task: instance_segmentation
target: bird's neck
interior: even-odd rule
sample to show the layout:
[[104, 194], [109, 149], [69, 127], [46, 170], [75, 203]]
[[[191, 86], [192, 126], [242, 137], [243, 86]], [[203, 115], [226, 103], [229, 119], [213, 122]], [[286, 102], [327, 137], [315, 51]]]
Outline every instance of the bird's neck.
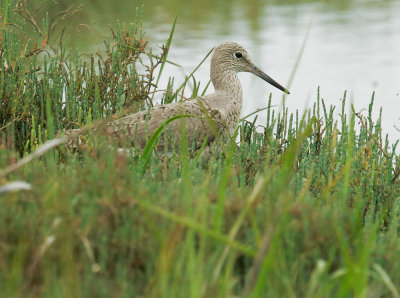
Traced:
[[242, 88], [239, 80], [237, 76], [236, 72], [224, 69], [212, 68], [210, 74], [212, 83], [213, 83], [216, 93], [224, 93], [230, 97], [232, 101], [238, 101], [242, 102]]
[[240, 118], [243, 98], [241, 85], [236, 73], [236, 72], [227, 70], [211, 68], [211, 78], [214, 88], [216, 92], [216, 96], [214, 96], [216, 106], [220, 107], [221, 112], [222, 111], [226, 121], [226, 126], [228, 133], [232, 136]]

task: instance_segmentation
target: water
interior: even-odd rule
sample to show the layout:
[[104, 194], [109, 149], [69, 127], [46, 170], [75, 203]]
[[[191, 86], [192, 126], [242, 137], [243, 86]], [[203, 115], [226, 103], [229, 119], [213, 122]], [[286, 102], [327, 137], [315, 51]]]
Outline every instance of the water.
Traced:
[[[161, 45], [167, 39], [175, 15], [179, 15], [169, 59], [183, 66], [183, 70], [169, 65], [164, 74], [164, 85], [170, 75], [176, 77], [175, 82], [183, 81], [184, 75], [193, 70], [211, 48], [224, 41], [234, 41], [243, 45], [249, 52], [256, 65], [281, 84], [287, 86], [290, 77], [309, 27], [312, 21], [310, 32], [303, 55], [293, 81], [289, 88], [292, 94], [286, 97], [286, 105], [290, 111], [303, 110], [315, 101], [319, 85], [322, 97], [328, 105], [335, 105], [339, 111], [344, 91], [347, 90], [347, 100], [355, 105], [356, 112], [367, 108], [372, 94], [375, 90], [375, 117], [379, 112], [378, 107], [383, 107], [383, 128], [393, 142], [400, 138], [400, 132], [395, 128], [400, 126], [400, 1], [310, 1], [303, 3], [296, 1], [267, 1], [259, 0], [237, 1], [172, 1], [153, 0], [145, 2], [145, 21], [144, 28], [152, 46]], [[240, 74], [244, 92], [243, 116], [259, 108], [265, 107], [270, 93], [277, 110], [281, 107], [283, 93], [250, 74]], [[108, 23], [115, 24], [116, 19], [127, 22], [131, 21], [134, 9], [141, 2], [119, 1], [117, 6], [113, 1], [103, 1], [103, 10], [94, 11], [87, 17], [94, 22], [93, 26], [100, 30]], [[196, 77], [204, 85], [209, 81], [209, 60], [196, 72]], [[265, 113], [260, 113], [258, 123], [262, 125], [265, 120]]]

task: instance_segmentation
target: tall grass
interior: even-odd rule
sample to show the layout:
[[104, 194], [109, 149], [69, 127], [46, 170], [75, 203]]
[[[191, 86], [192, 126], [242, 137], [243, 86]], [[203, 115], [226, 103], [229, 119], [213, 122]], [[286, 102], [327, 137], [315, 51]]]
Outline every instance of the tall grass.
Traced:
[[[400, 271], [399, 255], [400, 161], [382, 134], [381, 119], [372, 119], [373, 97], [367, 115], [345, 110], [346, 93], [341, 107], [327, 107], [318, 94], [315, 104], [304, 115], [275, 112], [269, 103], [266, 124], [257, 130], [255, 122], [241, 121], [238, 131], [238, 142], [230, 141], [220, 150], [212, 148], [207, 160], [190, 157], [187, 143], [183, 137], [179, 148], [171, 157], [152, 155], [150, 149], [138, 158], [123, 154], [109, 144], [100, 132], [89, 137], [86, 149], [76, 153], [63, 147], [33, 159], [23, 167], [0, 176], [0, 186], [16, 180], [28, 182], [32, 190], [0, 193], [0, 296], [97, 297], [229, 297], [399, 297]], [[146, 44], [139, 17], [128, 33], [118, 28], [102, 54], [89, 56], [89, 61], [77, 54], [53, 55], [27, 55], [28, 51], [44, 50], [35, 48], [29, 38], [20, 40], [10, 23], [18, 22], [8, 9], [3, 17], [0, 64], [1, 92], [1, 126], [0, 167], [4, 168], [62, 130], [87, 124], [127, 109], [131, 111], [151, 103], [156, 66], [167, 62], [167, 56], [157, 56], [141, 46]], [[142, 76], [135, 66], [141, 61], [141, 55], [155, 59], [143, 65], [148, 76]], [[177, 100], [173, 84], [163, 100]], [[338, 119], [333, 118], [335, 108], [342, 108]]]

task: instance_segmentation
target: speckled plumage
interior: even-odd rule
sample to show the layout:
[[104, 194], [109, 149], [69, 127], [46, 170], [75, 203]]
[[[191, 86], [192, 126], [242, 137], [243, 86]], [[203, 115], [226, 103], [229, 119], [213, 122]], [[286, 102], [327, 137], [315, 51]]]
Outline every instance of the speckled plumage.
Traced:
[[181, 118], [170, 123], [166, 135], [168, 136], [170, 145], [177, 146], [182, 126], [182, 120], [188, 135], [190, 147], [194, 144], [194, 148], [199, 148], [206, 138], [208, 143], [212, 142], [215, 138], [214, 131], [210, 126], [210, 121], [205, 114], [211, 117], [215, 127], [220, 135], [232, 135], [239, 121], [243, 100], [241, 84], [237, 76], [237, 72], [251, 72], [274, 85], [278, 88], [288, 93], [288, 91], [259, 70], [252, 62], [246, 50], [237, 43], [227, 42], [216, 47], [211, 60], [210, 75], [216, 93], [193, 99], [189, 101], [175, 103], [157, 106], [147, 110], [132, 114], [120, 119], [107, 123], [107, 131], [118, 138], [128, 137], [131, 144], [135, 147], [143, 148], [149, 138], [161, 124], [170, 118], [180, 114], [187, 114], [201, 117]]

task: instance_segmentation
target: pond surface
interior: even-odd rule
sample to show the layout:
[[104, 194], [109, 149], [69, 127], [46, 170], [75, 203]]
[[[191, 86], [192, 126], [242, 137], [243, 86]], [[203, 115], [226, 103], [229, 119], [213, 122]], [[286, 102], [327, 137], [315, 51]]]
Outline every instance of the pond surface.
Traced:
[[[164, 85], [170, 76], [176, 76], [175, 82], [183, 81], [185, 75], [195, 68], [211, 48], [225, 41], [234, 41], [240, 43], [247, 49], [256, 65], [291, 91], [291, 95], [286, 97], [286, 105], [293, 113], [297, 108], [301, 111], [315, 102], [319, 86], [321, 96], [328, 105], [335, 105], [339, 113], [344, 91], [347, 90], [347, 102], [355, 104], [355, 110], [367, 109], [373, 92], [375, 91], [375, 116], [379, 115], [379, 107], [383, 107], [382, 115], [384, 132], [389, 133], [392, 143], [400, 138], [400, 132], [396, 128], [400, 128], [400, 1], [367, 1], [363, 0], [331, 1], [272, 1], [254, 0], [244, 1], [210, 0], [198, 1], [150, 0], [144, 2], [145, 17], [144, 28], [152, 46], [161, 46], [168, 37], [174, 18], [179, 16], [170, 53], [169, 59], [181, 65], [183, 70], [170, 65], [164, 74]], [[107, 24], [115, 24], [117, 20], [124, 22], [134, 21], [135, 6], [140, 6], [143, 1], [108, 1], [103, 1], [98, 5], [89, 0], [85, 6], [81, 22], [87, 22], [97, 31], [107, 32]], [[243, 116], [265, 106], [270, 93], [276, 109], [282, 109], [282, 93], [258, 78], [250, 74], [240, 74], [244, 92]], [[198, 71], [195, 76], [205, 86], [209, 79], [209, 59]], [[309, 33], [301, 59], [292, 82], [288, 85], [307, 33]], [[265, 120], [265, 113], [260, 112], [258, 122], [261, 126]]]

